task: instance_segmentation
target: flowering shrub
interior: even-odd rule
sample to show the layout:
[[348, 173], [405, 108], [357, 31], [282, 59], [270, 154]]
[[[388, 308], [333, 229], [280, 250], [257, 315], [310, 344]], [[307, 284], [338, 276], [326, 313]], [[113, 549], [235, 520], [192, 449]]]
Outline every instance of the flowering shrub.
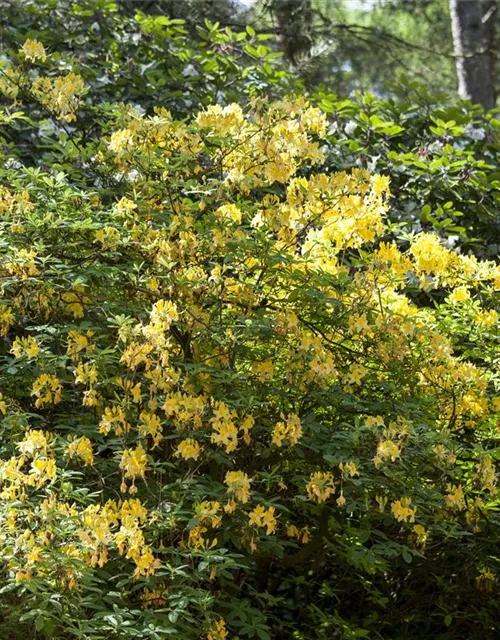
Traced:
[[[496, 471], [500, 399], [497, 370], [499, 265], [452, 251], [435, 233], [401, 234], [386, 219], [391, 196], [389, 178], [360, 169], [332, 174], [324, 170], [327, 117], [300, 98], [272, 103], [254, 98], [247, 107], [212, 105], [179, 122], [161, 105], [149, 116], [130, 106], [108, 125], [92, 159], [105, 180], [86, 189], [63, 172], [18, 167], [1, 171], [0, 328], [2, 333], [0, 507], [2, 633], [19, 638], [223, 638], [437, 637], [449, 628], [458, 638], [493, 630], [495, 609], [485, 594], [497, 590], [498, 505]], [[35, 59], [43, 50], [32, 40], [22, 50]], [[69, 116], [50, 104], [55, 117]]]

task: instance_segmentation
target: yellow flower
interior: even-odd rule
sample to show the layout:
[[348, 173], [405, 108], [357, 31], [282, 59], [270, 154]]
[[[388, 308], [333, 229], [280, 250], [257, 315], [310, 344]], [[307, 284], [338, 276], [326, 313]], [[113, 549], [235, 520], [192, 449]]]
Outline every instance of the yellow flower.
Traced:
[[38, 254], [33, 248], [29, 250], [25, 249], [12, 248], [10, 252], [10, 260], [5, 263], [5, 268], [7, 269], [8, 273], [21, 279], [26, 280], [31, 277], [39, 274], [39, 270], [35, 262], [35, 259]]
[[129, 491], [132, 493], [136, 493], [135, 484], [135, 480], [138, 478], [144, 478], [147, 467], [147, 456], [142, 446], [139, 445], [135, 448], [130, 448], [123, 451], [120, 463], [120, 468], [124, 473], [124, 477], [132, 479], [132, 487]]
[[200, 524], [209, 525], [213, 527], [219, 526], [222, 520], [222, 516], [218, 515], [222, 505], [217, 501], [203, 501], [195, 507], [196, 519]]
[[120, 232], [115, 227], [107, 226], [103, 228], [96, 231], [95, 237], [96, 241], [100, 242], [102, 249], [115, 249], [119, 245], [121, 237], [120, 236]]
[[499, 320], [499, 316], [497, 312], [493, 309], [489, 310], [482, 310], [476, 313], [475, 319], [477, 323], [480, 328], [490, 329], [496, 326]]
[[197, 113], [196, 122], [200, 128], [210, 128], [217, 135], [223, 136], [231, 133], [235, 134], [244, 122], [244, 118], [242, 110], [240, 106], [234, 103], [223, 107], [220, 105], [210, 105], [204, 111]]
[[250, 496], [250, 485], [251, 481], [246, 473], [241, 471], [230, 471], [226, 473], [225, 479], [225, 483], [228, 487], [228, 492], [235, 495], [238, 500], [243, 503], [248, 503]]
[[14, 315], [12, 311], [9, 307], [3, 307], [0, 311], [0, 336], [5, 336], [8, 332], [10, 328], [14, 323]]
[[447, 300], [452, 303], [467, 301], [471, 299], [470, 291], [467, 287], [463, 286], [457, 286], [448, 297]]
[[360, 334], [367, 335], [371, 333], [370, 326], [366, 317], [366, 315], [362, 314], [360, 315], [354, 314], [349, 318], [348, 325], [350, 333], [355, 334], [359, 333]]
[[130, 426], [127, 421], [123, 408], [116, 406], [111, 407], [106, 407], [99, 423], [99, 432], [107, 435], [113, 428], [117, 436], [129, 432]]
[[414, 525], [412, 530], [413, 532], [413, 536], [414, 540], [419, 547], [424, 551], [427, 542], [428, 534], [425, 528], [419, 524]]
[[285, 422], [280, 422], [275, 425], [273, 432], [272, 443], [281, 448], [284, 440], [288, 440], [291, 446], [295, 446], [302, 435], [302, 426], [299, 417], [294, 414], [289, 414]]
[[53, 443], [49, 434], [47, 434], [41, 430], [30, 430], [26, 432], [24, 439], [16, 446], [23, 455], [33, 456], [42, 454], [46, 456]]
[[349, 370], [349, 374], [347, 378], [347, 384], [355, 384], [360, 385], [362, 380], [367, 373], [367, 369], [363, 365], [359, 364], [351, 364]]
[[238, 445], [238, 428], [233, 420], [236, 416], [223, 402], [219, 402], [214, 411], [214, 415], [210, 422], [212, 426], [211, 442], [225, 447], [226, 453], [230, 453], [236, 449]]
[[328, 472], [316, 472], [311, 474], [310, 481], [307, 483], [306, 488], [310, 500], [316, 500], [319, 504], [325, 501], [334, 493], [335, 487], [332, 473]]
[[224, 640], [228, 637], [228, 633], [226, 628], [226, 624], [223, 618], [221, 618], [213, 624], [209, 631], [207, 635], [207, 640]]
[[96, 406], [98, 403], [98, 397], [97, 392], [93, 389], [89, 389], [84, 392], [83, 397], [82, 405], [85, 406]]
[[235, 204], [231, 204], [220, 206], [215, 212], [215, 216], [220, 219], [224, 221], [230, 222], [241, 223], [242, 217], [242, 213]]
[[156, 413], [142, 411], [139, 417], [138, 431], [142, 436], [151, 436], [153, 440], [153, 449], [158, 446], [163, 438], [163, 431], [160, 419]]
[[54, 480], [56, 477], [56, 467], [54, 459], [44, 459], [38, 458], [32, 461], [28, 484], [31, 486], [41, 487], [46, 482]]
[[357, 466], [354, 462], [350, 462], [346, 463], [340, 463], [338, 468], [342, 471], [344, 478], [351, 478], [359, 476], [359, 472]]
[[365, 426], [368, 428], [372, 428], [375, 426], [384, 426], [384, 418], [381, 416], [368, 416], [365, 422]]
[[377, 453], [374, 459], [375, 464], [378, 468], [382, 461], [389, 459], [393, 462], [400, 457], [400, 451], [399, 447], [396, 443], [391, 440], [384, 440], [379, 443], [377, 449]]
[[490, 569], [484, 568], [479, 569], [479, 574], [476, 578], [476, 584], [478, 589], [487, 593], [491, 593], [493, 591], [493, 587], [498, 581], [497, 577]]
[[40, 351], [39, 347], [35, 338], [30, 336], [24, 338], [16, 337], [12, 345], [11, 352], [16, 358], [20, 358], [24, 353], [29, 359], [33, 359], [37, 357]]
[[92, 448], [92, 444], [88, 437], [83, 436], [70, 442], [67, 447], [67, 453], [70, 458], [78, 457], [87, 465], [92, 465], [94, 460], [93, 452]]
[[445, 497], [446, 506], [454, 510], [460, 511], [466, 509], [466, 504], [463, 489], [461, 485], [456, 486], [452, 484], [448, 484], [447, 487], [448, 494]]
[[78, 360], [78, 354], [83, 350], [87, 350], [89, 346], [89, 338], [93, 335], [93, 331], [88, 331], [86, 335], [76, 330], [69, 330], [67, 338], [67, 354], [74, 360]]
[[399, 500], [395, 501], [391, 504], [391, 511], [396, 520], [402, 522], [414, 522], [416, 512], [416, 508], [411, 508], [411, 498], [404, 497]]
[[108, 149], [119, 156], [123, 155], [127, 150], [133, 146], [134, 142], [134, 136], [133, 132], [128, 129], [122, 129], [114, 132], [111, 136], [110, 141], [108, 145]]
[[267, 510], [261, 505], [257, 505], [254, 510], [249, 513], [249, 525], [251, 526], [266, 527], [266, 532], [268, 536], [274, 533], [278, 522], [274, 516], [275, 508], [270, 506]]
[[0, 393], [0, 413], [3, 413], [1, 414], [6, 415], [7, 411], [7, 404], [2, 393]]
[[181, 457], [185, 460], [191, 459], [197, 460], [201, 453], [202, 449], [198, 442], [192, 438], [188, 438], [180, 442], [178, 446], [177, 445], [176, 455]]
[[241, 431], [243, 431], [243, 439], [246, 444], [249, 445], [251, 441], [251, 438], [249, 432], [255, 424], [254, 418], [250, 415], [248, 415], [243, 422], [240, 428]]
[[77, 119], [75, 113], [80, 103], [80, 98], [85, 91], [85, 87], [83, 79], [79, 74], [69, 73], [65, 76], [58, 76], [53, 78], [38, 76], [33, 83], [32, 88], [33, 93], [47, 109], [51, 110], [55, 114], [58, 119], [71, 122]]
[[40, 408], [47, 404], [57, 404], [61, 401], [62, 389], [61, 383], [56, 376], [47, 374], [42, 374], [34, 381], [31, 395], [33, 395], [37, 398], [35, 402], [35, 407]]
[[252, 373], [254, 373], [261, 382], [266, 382], [264, 381], [269, 380], [273, 377], [274, 371], [274, 366], [271, 360], [260, 362], [255, 361], [252, 365]]
[[489, 490], [492, 494], [496, 493], [497, 489], [497, 477], [495, 467], [491, 459], [484, 458], [476, 467], [479, 481], [481, 485], [482, 490]]
[[20, 50], [24, 55], [25, 59], [34, 61], [39, 59], [43, 62], [45, 62], [47, 58], [46, 52], [43, 44], [36, 40], [32, 40], [28, 38], [23, 45]]

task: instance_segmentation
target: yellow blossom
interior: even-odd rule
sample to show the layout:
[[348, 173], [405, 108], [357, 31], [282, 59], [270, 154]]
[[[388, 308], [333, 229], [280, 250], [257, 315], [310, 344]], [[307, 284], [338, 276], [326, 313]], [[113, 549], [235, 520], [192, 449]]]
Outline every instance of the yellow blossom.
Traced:
[[152, 412], [142, 411], [139, 417], [138, 431], [142, 436], [151, 436], [153, 440], [153, 449], [158, 446], [163, 438], [163, 430], [159, 416]]
[[243, 439], [246, 444], [249, 445], [251, 441], [251, 438], [249, 432], [253, 427], [255, 423], [254, 418], [249, 414], [242, 423], [240, 428], [243, 433]]
[[231, 494], [235, 494], [237, 500], [243, 503], [248, 503], [250, 496], [250, 485], [251, 481], [246, 473], [242, 471], [230, 471], [226, 473], [225, 479], [225, 483], [228, 487], [228, 492]]
[[411, 507], [411, 498], [404, 497], [394, 502], [391, 505], [391, 511], [396, 520], [402, 522], [414, 522], [415, 519], [416, 509]]
[[394, 441], [390, 440], [384, 440], [379, 442], [376, 455], [374, 459], [375, 465], [378, 467], [383, 461], [388, 459], [393, 462], [400, 457], [400, 449], [398, 445]]
[[226, 640], [228, 636], [228, 632], [226, 628], [226, 624], [223, 618], [218, 619], [220, 620], [214, 622], [209, 631], [207, 635], [207, 640]]
[[447, 485], [447, 489], [448, 493], [445, 497], [446, 506], [451, 509], [459, 511], [464, 510], [466, 507], [465, 497], [462, 485], [454, 485], [450, 483]]
[[196, 518], [199, 523], [205, 525], [209, 525], [212, 527], [218, 527], [221, 523], [222, 517], [218, 514], [221, 508], [219, 501], [203, 501], [195, 507]]
[[448, 297], [448, 301], [455, 303], [460, 302], [467, 301], [471, 299], [470, 292], [468, 288], [464, 286], [456, 287]]
[[40, 455], [47, 455], [53, 444], [53, 440], [50, 434], [46, 433], [41, 430], [30, 430], [27, 431], [23, 440], [17, 445], [20, 452], [24, 455], [31, 456]]
[[144, 478], [147, 467], [147, 458], [146, 453], [141, 445], [139, 445], [135, 448], [130, 448], [123, 451], [120, 463], [120, 468], [124, 473], [124, 477], [132, 479], [132, 488], [128, 490], [135, 494], [135, 480], [138, 478]]
[[91, 440], [85, 436], [81, 437], [70, 441], [67, 447], [67, 453], [70, 458], [77, 457], [81, 459], [86, 465], [93, 465], [94, 459]]
[[20, 358], [24, 354], [30, 359], [36, 358], [40, 352], [40, 349], [35, 338], [30, 336], [24, 338], [16, 337], [12, 345], [11, 352], [16, 358]]
[[493, 328], [498, 324], [499, 316], [497, 312], [493, 309], [489, 310], [482, 310], [477, 312], [475, 316], [475, 320], [480, 328], [489, 329]]
[[57, 404], [61, 401], [62, 391], [62, 387], [60, 382], [56, 376], [48, 374], [41, 374], [33, 384], [32, 395], [36, 396], [35, 407], [40, 408], [47, 404]]
[[188, 438], [179, 443], [176, 450], [176, 454], [186, 460], [190, 459], [197, 460], [201, 453], [202, 449], [198, 442], [192, 438]]
[[277, 521], [274, 515], [275, 510], [274, 506], [267, 509], [262, 505], [258, 505], [248, 514], [250, 526], [266, 527], [266, 532], [268, 536], [274, 533], [277, 525]]
[[335, 486], [332, 473], [328, 472], [314, 472], [311, 476], [309, 481], [306, 486], [307, 493], [310, 500], [316, 500], [319, 504], [325, 501], [335, 492]]
[[127, 421], [125, 413], [122, 407], [116, 406], [106, 407], [99, 423], [99, 432], [106, 435], [113, 429], [116, 435], [121, 435], [128, 432], [130, 428], [130, 426]]
[[58, 119], [70, 122], [76, 120], [75, 112], [79, 106], [81, 97], [85, 91], [84, 79], [79, 75], [71, 72], [64, 76], [48, 77], [38, 76], [33, 83], [32, 87], [32, 91], [44, 106], [55, 114]]
[[32, 40], [28, 38], [23, 45], [20, 50], [24, 55], [25, 59], [34, 61], [38, 59], [42, 62], [45, 62], [47, 58], [47, 55], [43, 44], [36, 40]]
[[289, 414], [285, 422], [278, 422], [275, 426], [273, 430], [272, 443], [280, 448], [286, 439], [293, 448], [298, 442], [302, 434], [302, 426], [299, 417], [294, 414]]

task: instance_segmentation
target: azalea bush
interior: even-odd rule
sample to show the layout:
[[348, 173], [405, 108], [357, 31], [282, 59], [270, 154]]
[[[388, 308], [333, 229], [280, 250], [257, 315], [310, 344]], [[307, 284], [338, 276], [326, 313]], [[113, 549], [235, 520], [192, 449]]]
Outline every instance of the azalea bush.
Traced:
[[[271, 101], [254, 98], [247, 104], [208, 105], [179, 120], [159, 102], [149, 113], [130, 104], [112, 108], [97, 140], [57, 150], [69, 156], [65, 171], [59, 161], [44, 168], [6, 161], [0, 170], [1, 386], [0, 540], [1, 546], [0, 632], [7, 637], [110, 639], [183, 637], [187, 639], [466, 638], [494, 637], [498, 594], [498, 424], [500, 416], [498, 381], [499, 264], [452, 249], [441, 234], [394, 225], [387, 216], [393, 199], [390, 177], [358, 168], [340, 172], [329, 171], [329, 118], [300, 97]], [[57, 125], [78, 123], [80, 103], [89, 87], [72, 76], [61, 80], [28, 71], [16, 81]], [[19, 103], [3, 110], [2, 133], [7, 139], [21, 121], [37, 149], [39, 130]], [[21, 64], [46, 64], [43, 43], [29, 38], [19, 52]], [[91, 166], [94, 178], [85, 183], [74, 167], [79, 158]]]

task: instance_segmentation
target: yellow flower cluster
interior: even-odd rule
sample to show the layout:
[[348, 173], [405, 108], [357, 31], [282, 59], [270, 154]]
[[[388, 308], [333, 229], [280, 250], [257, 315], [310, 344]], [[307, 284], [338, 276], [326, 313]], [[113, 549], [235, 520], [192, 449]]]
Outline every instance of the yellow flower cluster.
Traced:
[[16, 337], [12, 345], [11, 350], [11, 354], [12, 352], [17, 359], [25, 355], [30, 359], [36, 358], [40, 352], [40, 349], [37, 342], [35, 337], [29, 336], [25, 338]]
[[80, 437], [72, 440], [71, 439], [67, 447], [67, 453], [70, 458], [76, 457], [81, 459], [86, 465], [92, 465], [94, 461], [94, 458], [91, 440], [85, 436]]
[[219, 513], [221, 508], [219, 501], [203, 501], [195, 506], [195, 511], [196, 519], [199, 524], [206, 525], [213, 527], [218, 527], [222, 521], [222, 517]]
[[32, 395], [36, 397], [35, 405], [37, 408], [41, 408], [45, 405], [50, 404], [57, 404], [61, 401], [62, 393], [62, 386], [58, 378], [54, 375], [44, 373], [37, 378], [33, 384], [31, 396]]
[[238, 429], [235, 423], [237, 416], [235, 412], [230, 410], [228, 406], [222, 402], [218, 402], [214, 410], [213, 418], [210, 421], [212, 428], [211, 442], [225, 448], [226, 453], [230, 453], [236, 449], [238, 445]]
[[198, 442], [191, 438], [187, 438], [178, 444], [176, 451], [176, 455], [180, 456], [185, 460], [194, 459], [192, 460], [197, 460], [201, 453], [202, 449]]
[[73, 73], [69, 73], [64, 76], [58, 76], [53, 78], [38, 76], [34, 81], [31, 88], [33, 93], [42, 104], [56, 115], [56, 117], [69, 123], [77, 119], [75, 113], [80, 104], [80, 99], [85, 91], [85, 87], [83, 79], [80, 75]]
[[67, 353], [73, 361], [78, 360], [81, 351], [85, 351], [88, 356], [94, 351], [94, 347], [90, 345], [90, 340], [94, 334], [94, 331], [89, 330], [84, 334], [76, 330], [69, 330], [67, 337]]
[[12, 311], [9, 307], [3, 306], [0, 309], [0, 336], [5, 336], [8, 332], [10, 328], [14, 323], [14, 315]]
[[280, 448], [286, 439], [292, 447], [298, 443], [302, 435], [302, 427], [301, 422], [298, 416], [294, 414], [289, 414], [286, 419], [286, 422], [278, 422], [273, 429], [272, 438], [272, 443]]
[[141, 411], [139, 418], [138, 430], [139, 434], [145, 437], [150, 436], [153, 441], [153, 445], [152, 449], [156, 448], [163, 439], [163, 430], [160, 418], [156, 413], [153, 412]]
[[314, 472], [311, 476], [309, 481], [306, 486], [307, 493], [310, 500], [314, 500], [320, 503], [325, 502], [330, 496], [334, 494], [335, 486], [332, 472]]
[[24, 249], [12, 248], [10, 252], [9, 258], [4, 264], [5, 269], [9, 275], [16, 277], [22, 280], [26, 280], [39, 274], [39, 270], [35, 261], [37, 254], [36, 250], [32, 249]]
[[113, 250], [117, 248], [120, 242], [121, 237], [119, 230], [111, 226], [107, 226], [103, 228], [98, 230], [95, 235], [96, 242], [100, 243], [102, 249], [107, 250]]
[[83, 528], [77, 532], [81, 541], [86, 549], [85, 559], [92, 566], [103, 566], [109, 560], [109, 548], [110, 544], [116, 544], [118, 551], [128, 559], [132, 559], [136, 565], [135, 576], [152, 575], [159, 565], [159, 561], [155, 559], [150, 548], [145, 542], [141, 526], [146, 523], [148, 514], [144, 506], [136, 499], [129, 499], [118, 504], [114, 501], [109, 501], [102, 505], [91, 505], [85, 509], [82, 515]]
[[[141, 444], [136, 447], [127, 449], [123, 451], [120, 463], [120, 468], [123, 472], [124, 478], [132, 480], [132, 484], [128, 489], [129, 493], [136, 493], [137, 491], [135, 484], [136, 479], [140, 478], [144, 479], [147, 467], [147, 455]], [[120, 487], [123, 492], [127, 491], [127, 486], [124, 481]]]
[[288, 537], [298, 539], [302, 544], [306, 544], [309, 541], [310, 537], [309, 529], [306, 525], [301, 531], [297, 526], [292, 524], [288, 524], [286, 528], [286, 533]]
[[32, 40], [28, 38], [23, 45], [20, 50], [26, 59], [33, 61], [40, 60], [41, 62], [45, 62], [47, 58], [47, 55], [43, 44], [36, 40]]
[[391, 440], [384, 440], [379, 442], [376, 455], [374, 459], [374, 462], [377, 467], [385, 460], [390, 460], [393, 462], [400, 457], [400, 449], [398, 445]]
[[464, 510], [466, 507], [465, 497], [463, 487], [460, 485], [454, 485], [450, 483], [447, 485], [447, 489], [448, 493], [445, 497], [445, 502], [447, 507], [453, 510], [460, 511]]
[[235, 495], [237, 500], [242, 503], [247, 503], [250, 498], [250, 485], [251, 481], [246, 473], [242, 471], [230, 471], [226, 473], [225, 479], [225, 483], [228, 487], [228, 492]]
[[226, 624], [223, 618], [221, 618], [213, 623], [207, 635], [207, 640], [226, 640], [228, 636], [228, 632], [226, 628]]
[[407, 497], [404, 497], [400, 499], [395, 501], [391, 504], [391, 511], [395, 519], [400, 522], [414, 522], [416, 513], [416, 508], [411, 508], [411, 499]]
[[275, 532], [277, 524], [277, 520], [274, 515], [275, 507], [270, 507], [267, 509], [262, 505], [258, 504], [248, 515], [249, 521], [249, 526], [266, 527], [266, 534], [270, 535]]

